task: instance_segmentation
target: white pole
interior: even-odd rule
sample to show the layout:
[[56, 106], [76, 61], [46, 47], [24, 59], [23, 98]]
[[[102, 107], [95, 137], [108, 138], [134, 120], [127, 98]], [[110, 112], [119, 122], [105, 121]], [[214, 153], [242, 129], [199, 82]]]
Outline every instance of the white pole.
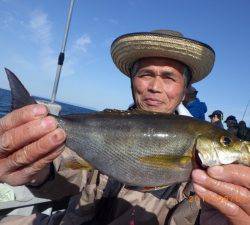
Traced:
[[244, 118], [249, 105], [250, 101], [250, 98], [246, 106], [245, 110], [243, 114], [242, 121]]
[[57, 67], [55, 80], [54, 83], [53, 90], [51, 98], [51, 103], [54, 103], [56, 98], [57, 91], [60, 78], [60, 76], [64, 60], [64, 54], [67, 41], [68, 34], [71, 20], [74, 3], [75, 0], [71, 0], [70, 5], [68, 12], [67, 20], [66, 25], [63, 42], [62, 46], [61, 51], [58, 58], [58, 63]]

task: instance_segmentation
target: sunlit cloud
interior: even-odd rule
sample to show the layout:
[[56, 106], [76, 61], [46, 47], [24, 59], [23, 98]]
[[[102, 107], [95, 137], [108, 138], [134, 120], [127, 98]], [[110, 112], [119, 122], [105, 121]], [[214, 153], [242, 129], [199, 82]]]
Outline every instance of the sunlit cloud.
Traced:
[[31, 13], [29, 22], [29, 26], [31, 33], [31, 37], [32, 41], [38, 45], [39, 51], [38, 60], [41, 67], [42, 72], [47, 75], [55, 74], [55, 70], [57, 61], [57, 57], [56, 53], [52, 47], [51, 48], [51, 43], [53, 39], [52, 30], [52, 23], [49, 19], [48, 15], [42, 11], [40, 10], [36, 10]]
[[52, 37], [51, 31], [52, 29], [52, 23], [49, 21], [48, 16], [47, 14], [41, 11], [37, 10], [31, 13], [31, 18], [29, 22], [29, 25], [35, 37], [38, 42], [42, 42], [44, 44], [49, 45], [51, 41]]
[[89, 36], [85, 34], [83, 35], [76, 40], [74, 44], [74, 48], [81, 51], [85, 53], [87, 52], [87, 47], [91, 44], [91, 40]]

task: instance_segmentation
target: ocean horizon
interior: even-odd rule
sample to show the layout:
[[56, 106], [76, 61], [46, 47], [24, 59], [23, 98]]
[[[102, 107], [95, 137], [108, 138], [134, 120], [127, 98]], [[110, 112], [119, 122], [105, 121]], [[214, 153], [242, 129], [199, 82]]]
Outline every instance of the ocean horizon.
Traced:
[[[60, 115], [64, 115], [82, 113], [88, 113], [94, 112], [98, 111], [90, 108], [84, 107], [83, 107], [68, 103], [57, 101], [55, 102], [60, 105], [61, 105], [62, 108], [60, 112]], [[11, 92], [8, 90], [0, 88], [0, 117], [2, 117], [9, 112], [10, 112], [11, 108]], [[50, 101], [49, 99], [33, 96], [36, 100], [41, 101]]]

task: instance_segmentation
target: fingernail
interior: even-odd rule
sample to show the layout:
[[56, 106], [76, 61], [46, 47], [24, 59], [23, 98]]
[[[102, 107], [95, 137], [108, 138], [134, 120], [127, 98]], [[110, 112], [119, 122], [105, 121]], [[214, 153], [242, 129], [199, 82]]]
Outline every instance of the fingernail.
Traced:
[[193, 183], [193, 185], [196, 193], [197, 192], [202, 192], [203, 193], [207, 191], [206, 189], [199, 185], [195, 183]]
[[62, 129], [58, 129], [54, 135], [52, 137], [53, 142], [57, 144], [60, 143], [62, 143], [65, 139], [66, 135], [64, 131]]
[[223, 174], [224, 168], [221, 166], [216, 166], [208, 168], [208, 171], [209, 175], [213, 176], [215, 178], [219, 178], [223, 175], [225, 174]]
[[57, 124], [55, 119], [51, 117], [47, 117], [43, 119], [42, 118], [41, 126], [45, 127], [43, 128], [56, 127]]
[[196, 171], [195, 169], [192, 173], [192, 177], [194, 181], [200, 183], [204, 183], [207, 177], [207, 176], [204, 171], [196, 169]]
[[45, 106], [37, 104], [33, 110], [34, 115], [37, 116], [45, 115], [47, 112], [47, 110]]

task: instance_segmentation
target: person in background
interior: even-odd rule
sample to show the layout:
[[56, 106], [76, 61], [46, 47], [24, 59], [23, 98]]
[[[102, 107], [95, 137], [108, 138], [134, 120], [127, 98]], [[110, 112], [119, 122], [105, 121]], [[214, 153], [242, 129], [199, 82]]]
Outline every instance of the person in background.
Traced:
[[186, 89], [185, 98], [183, 102], [186, 107], [188, 110], [192, 115], [194, 117], [201, 120], [205, 120], [205, 114], [207, 111], [207, 107], [205, 103], [206, 102], [201, 102], [197, 96], [198, 91], [192, 86], [191, 85]]
[[241, 139], [246, 141], [250, 141], [250, 128], [247, 127], [245, 121], [243, 121], [243, 120], [239, 122], [238, 127], [237, 137]]
[[238, 128], [238, 123], [236, 117], [232, 115], [231, 115], [227, 117], [225, 121], [226, 125], [227, 125], [227, 129], [228, 131], [236, 136], [237, 136]]
[[211, 121], [212, 124], [221, 128], [224, 129], [224, 127], [222, 123], [223, 117], [223, 112], [219, 110], [215, 110], [210, 116], [209, 114], [209, 117]]

